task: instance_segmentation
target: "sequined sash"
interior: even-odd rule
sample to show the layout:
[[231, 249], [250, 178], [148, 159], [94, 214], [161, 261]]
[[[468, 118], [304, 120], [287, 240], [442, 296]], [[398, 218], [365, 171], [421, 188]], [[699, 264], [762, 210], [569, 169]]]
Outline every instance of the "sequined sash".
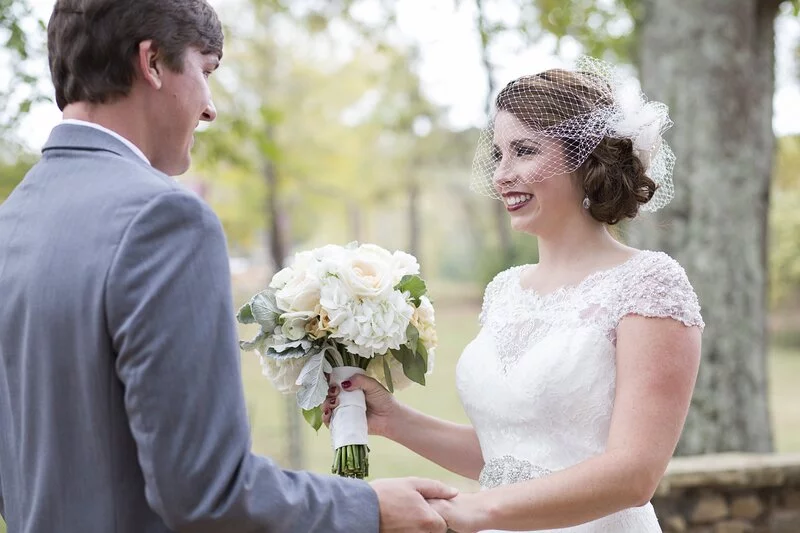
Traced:
[[540, 478], [552, 473], [552, 471], [538, 466], [524, 460], [508, 455], [488, 460], [483, 468], [479, 477], [480, 486], [485, 489], [489, 489], [500, 486], [518, 483], [524, 481]]

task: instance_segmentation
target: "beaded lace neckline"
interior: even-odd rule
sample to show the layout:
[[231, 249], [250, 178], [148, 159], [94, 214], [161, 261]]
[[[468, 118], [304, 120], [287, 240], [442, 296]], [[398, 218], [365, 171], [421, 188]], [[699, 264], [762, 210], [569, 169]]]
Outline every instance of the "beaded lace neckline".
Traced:
[[530, 294], [540, 300], [549, 299], [550, 297], [557, 298], [560, 294], [576, 291], [597, 278], [601, 278], [606, 277], [627, 266], [642, 256], [645, 252], [639, 250], [633, 253], [630, 257], [618, 264], [592, 272], [578, 282], [564, 285], [558, 287], [545, 293], [543, 293], [531, 287], [525, 287], [522, 283], [522, 277], [526, 269], [537, 266], [536, 264], [521, 265], [516, 267], [512, 267], [512, 270], [516, 270], [515, 277], [518, 288], [524, 293]]
[[504, 372], [510, 370], [521, 356], [543, 339], [587, 327], [601, 332], [614, 345], [616, 341], [616, 326], [624, 315], [632, 312], [648, 316], [670, 316], [689, 324], [702, 324], [696, 297], [682, 268], [662, 252], [638, 251], [629, 258], [614, 266], [591, 273], [578, 283], [565, 285], [543, 294], [522, 285], [521, 276], [527, 265], [515, 266], [499, 274], [487, 287], [480, 321], [494, 339], [497, 352]]

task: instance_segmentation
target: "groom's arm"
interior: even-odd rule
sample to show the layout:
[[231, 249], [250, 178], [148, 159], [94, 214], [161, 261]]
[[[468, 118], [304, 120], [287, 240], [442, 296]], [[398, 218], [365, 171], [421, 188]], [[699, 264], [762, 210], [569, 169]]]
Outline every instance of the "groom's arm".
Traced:
[[252, 454], [240, 372], [240, 355], [230, 287], [230, 277], [225, 239], [217, 217], [200, 199], [182, 191], [170, 191], [153, 198], [131, 221], [122, 238], [107, 279], [106, 302], [109, 329], [117, 356], [116, 369], [125, 389], [125, 405], [145, 479], [147, 501], [171, 529], [189, 532], [245, 532], [376, 533], [378, 529], [378, 501], [374, 490], [365, 482], [281, 470], [269, 459]]

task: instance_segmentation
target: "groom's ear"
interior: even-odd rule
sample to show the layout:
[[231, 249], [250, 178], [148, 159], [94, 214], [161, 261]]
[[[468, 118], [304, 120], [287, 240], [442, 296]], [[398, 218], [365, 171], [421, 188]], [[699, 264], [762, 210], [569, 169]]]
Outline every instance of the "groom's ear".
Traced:
[[156, 90], [161, 89], [163, 82], [162, 78], [166, 67], [163, 60], [158, 51], [157, 48], [152, 40], [148, 40], [139, 42], [137, 60], [137, 67], [144, 81]]

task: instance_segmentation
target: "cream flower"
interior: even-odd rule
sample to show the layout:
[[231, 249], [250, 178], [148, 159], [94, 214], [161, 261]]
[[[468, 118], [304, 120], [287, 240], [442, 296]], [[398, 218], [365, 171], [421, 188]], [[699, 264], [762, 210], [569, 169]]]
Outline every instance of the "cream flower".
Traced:
[[336, 273], [352, 296], [359, 298], [384, 298], [393, 288], [392, 256], [385, 249], [369, 244], [365, 244], [354, 250], [350, 251], [340, 263]]

